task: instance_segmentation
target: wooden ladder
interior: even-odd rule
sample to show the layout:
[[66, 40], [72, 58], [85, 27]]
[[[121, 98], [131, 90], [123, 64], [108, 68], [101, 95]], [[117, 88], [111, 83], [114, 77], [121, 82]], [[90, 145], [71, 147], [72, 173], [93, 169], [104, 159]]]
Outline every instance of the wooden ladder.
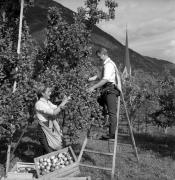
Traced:
[[[88, 138], [86, 134], [86, 136], [83, 143], [78, 159], [80, 166], [92, 168], [104, 170], [109, 171], [111, 171], [111, 180], [114, 180], [116, 161], [116, 157], [117, 149], [119, 144], [118, 141], [118, 136], [120, 135], [124, 135], [125, 137], [125, 134], [120, 134], [118, 133], [119, 121], [120, 103], [120, 99], [121, 97], [123, 101], [126, 114], [128, 126], [129, 128], [129, 135], [131, 138], [132, 142], [132, 146], [134, 150], [136, 158], [139, 163], [139, 159], [137, 149], [135, 142], [135, 140], [133, 134], [132, 127], [129, 118], [128, 112], [126, 106], [126, 104], [124, 98], [123, 93], [121, 90], [121, 95], [119, 96], [117, 102], [118, 100], [117, 109], [117, 122], [115, 134], [115, 139], [113, 140], [108, 140], [108, 146], [110, 141], [114, 143], [114, 151], [112, 152], [102, 152], [94, 150], [88, 149], [86, 149], [86, 146], [89, 139]], [[81, 163], [82, 156], [84, 152], [94, 153], [99, 154], [110, 156], [112, 156], [112, 168], [98, 166], [85, 164]]]

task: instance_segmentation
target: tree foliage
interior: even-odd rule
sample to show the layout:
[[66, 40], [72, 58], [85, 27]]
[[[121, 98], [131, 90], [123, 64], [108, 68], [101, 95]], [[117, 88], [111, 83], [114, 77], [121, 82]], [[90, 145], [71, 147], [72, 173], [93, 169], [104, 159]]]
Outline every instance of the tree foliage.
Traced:
[[167, 127], [171, 127], [174, 124], [175, 120], [175, 95], [174, 91], [175, 79], [173, 76], [172, 77], [168, 71], [164, 74], [165, 75], [158, 79], [158, 86], [157, 90], [155, 94], [156, 97], [158, 102], [158, 106], [155, 108], [154, 112], [151, 113], [150, 116], [152, 119], [154, 124], [166, 129]]
[[124, 87], [124, 91], [126, 99], [128, 109], [129, 109], [131, 119], [134, 126], [136, 126], [139, 121], [140, 125], [141, 126], [146, 124], [144, 123], [155, 125], [162, 128], [171, 127], [174, 123], [174, 107], [175, 109], [174, 103], [175, 99], [173, 85], [174, 87], [175, 80], [173, 76], [171, 76], [169, 72], [165, 70], [165, 72], [163, 76], [159, 76], [155, 74], [151, 75], [142, 71], [138, 70], [139, 71], [135, 71], [134, 76], [127, 82], [126, 83]]
[[[22, 128], [27, 124], [28, 120], [32, 118], [33, 111], [32, 107], [34, 103], [35, 95], [35, 89], [33, 89], [33, 83], [32, 77], [34, 69], [34, 63], [37, 52], [37, 48], [30, 35], [29, 34], [29, 29], [24, 20], [22, 39], [21, 46], [21, 53], [19, 57], [16, 52], [17, 46], [17, 42], [14, 38], [16, 30], [18, 26], [18, 20], [16, 20], [13, 27], [8, 25], [8, 18], [4, 22], [1, 18], [0, 35], [1, 39], [0, 46], [0, 64], [1, 68], [0, 87], [1, 85], [0, 92], [0, 117], [1, 115], [0, 123], [0, 127], [2, 131], [0, 132], [0, 136], [6, 135], [11, 141], [16, 128]], [[14, 94], [12, 91], [13, 84], [16, 79], [17, 83], [17, 90]], [[17, 73], [15, 70], [16, 66], [18, 69]]]

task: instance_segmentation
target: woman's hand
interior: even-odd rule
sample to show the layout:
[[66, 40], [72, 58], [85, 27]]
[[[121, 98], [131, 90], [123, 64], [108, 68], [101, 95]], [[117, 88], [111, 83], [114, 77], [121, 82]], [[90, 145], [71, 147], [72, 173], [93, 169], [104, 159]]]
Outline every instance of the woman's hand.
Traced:
[[59, 114], [62, 109], [64, 109], [65, 105], [68, 103], [71, 98], [71, 96], [64, 96], [64, 97], [60, 105], [54, 110], [53, 115], [55, 116]]
[[71, 97], [72, 96], [66, 96], [66, 94], [63, 98], [61, 105], [63, 107], [70, 101]]

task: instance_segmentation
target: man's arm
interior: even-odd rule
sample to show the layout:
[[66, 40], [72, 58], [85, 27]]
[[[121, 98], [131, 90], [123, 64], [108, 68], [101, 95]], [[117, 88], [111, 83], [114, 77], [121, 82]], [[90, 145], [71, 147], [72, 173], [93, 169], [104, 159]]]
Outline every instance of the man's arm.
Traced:
[[97, 83], [88, 89], [89, 92], [92, 92], [96, 89], [101, 87], [109, 81], [105, 79], [103, 79], [101, 80]]

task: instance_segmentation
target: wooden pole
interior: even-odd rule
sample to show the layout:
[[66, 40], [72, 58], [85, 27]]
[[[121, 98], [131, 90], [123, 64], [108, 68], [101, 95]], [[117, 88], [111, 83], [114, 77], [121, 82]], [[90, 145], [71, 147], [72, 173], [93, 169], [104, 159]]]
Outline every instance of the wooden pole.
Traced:
[[139, 163], [139, 159], [137, 150], [135, 142], [133, 133], [130, 121], [128, 113], [126, 106], [125, 99], [124, 101], [124, 96], [122, 90], [121, 91], [121, 95], [123, 102], [126, 114], [129, 126], [130, 136], [131, 134], [131, 139], [133, 144], [133, 148], [134, 148], [137, 160]]
[[[18, 41], [17, 52], [19, 58], [21, 47], [21, 42], [22, 32], [22, 28], [23, 14], [24, 4], [24, 0], [21, 0], [21, 3], [20, 16], [19, 28]], [[16, 90], [17, 82], [15, 80], [13, 87], [13, 94]], [[16, 73], [18, 70], [17, 66], [15, 69]]]
[[83, 153], [84, 150], [86, 146], [87, 142], [88, 141], [87, 136], [86, 136], [81, 149], [77, 162], [80, 163]]
[[22, 29], [23, 13], [24, 5], [24, 0], [21, 0], [21, 4], [20, 17], [19, 29], [18, 40], [17, 53], [20, 54], [21, 44]]
[[11, 142], [8, 146], [7, 154], [6, 167], [6, 173], [5, 173], [7, 177], [7, 175], [9, 170], [10, 158], [11, 144]]
[[[21, 0], [21, 4], [20, 15], [19, 32], [18, 37], [18, 41], [17, 52], [19, 58], [21, 44], [21, 40], [22, 28], [23, 12], [24, 6], [24, 0]], [[9, 170], [10, 159], [11, 143], [8, 145], [7, 155], [6, 166], [6, 177]], [[15, 80], [13, 87], [13, 92], [12, 90], [13, 94], [16, 90], [16, 87], [17, 83]], [[16, 70], [15, 68], [16, 72], [18, 70], [16, 66]]]
[[117, 148], [118, 138], [118, 128], [119, 122], [120, 108], [120, 96], [118, 97], [117, 110], [117, 122], [115, 134], [114, 149], [114, 151], [112, 163], [112, 167], [111, 180], [114, 180], [115, 169], [116, 161], [116, 156], [117, 150], [118, 146]]

